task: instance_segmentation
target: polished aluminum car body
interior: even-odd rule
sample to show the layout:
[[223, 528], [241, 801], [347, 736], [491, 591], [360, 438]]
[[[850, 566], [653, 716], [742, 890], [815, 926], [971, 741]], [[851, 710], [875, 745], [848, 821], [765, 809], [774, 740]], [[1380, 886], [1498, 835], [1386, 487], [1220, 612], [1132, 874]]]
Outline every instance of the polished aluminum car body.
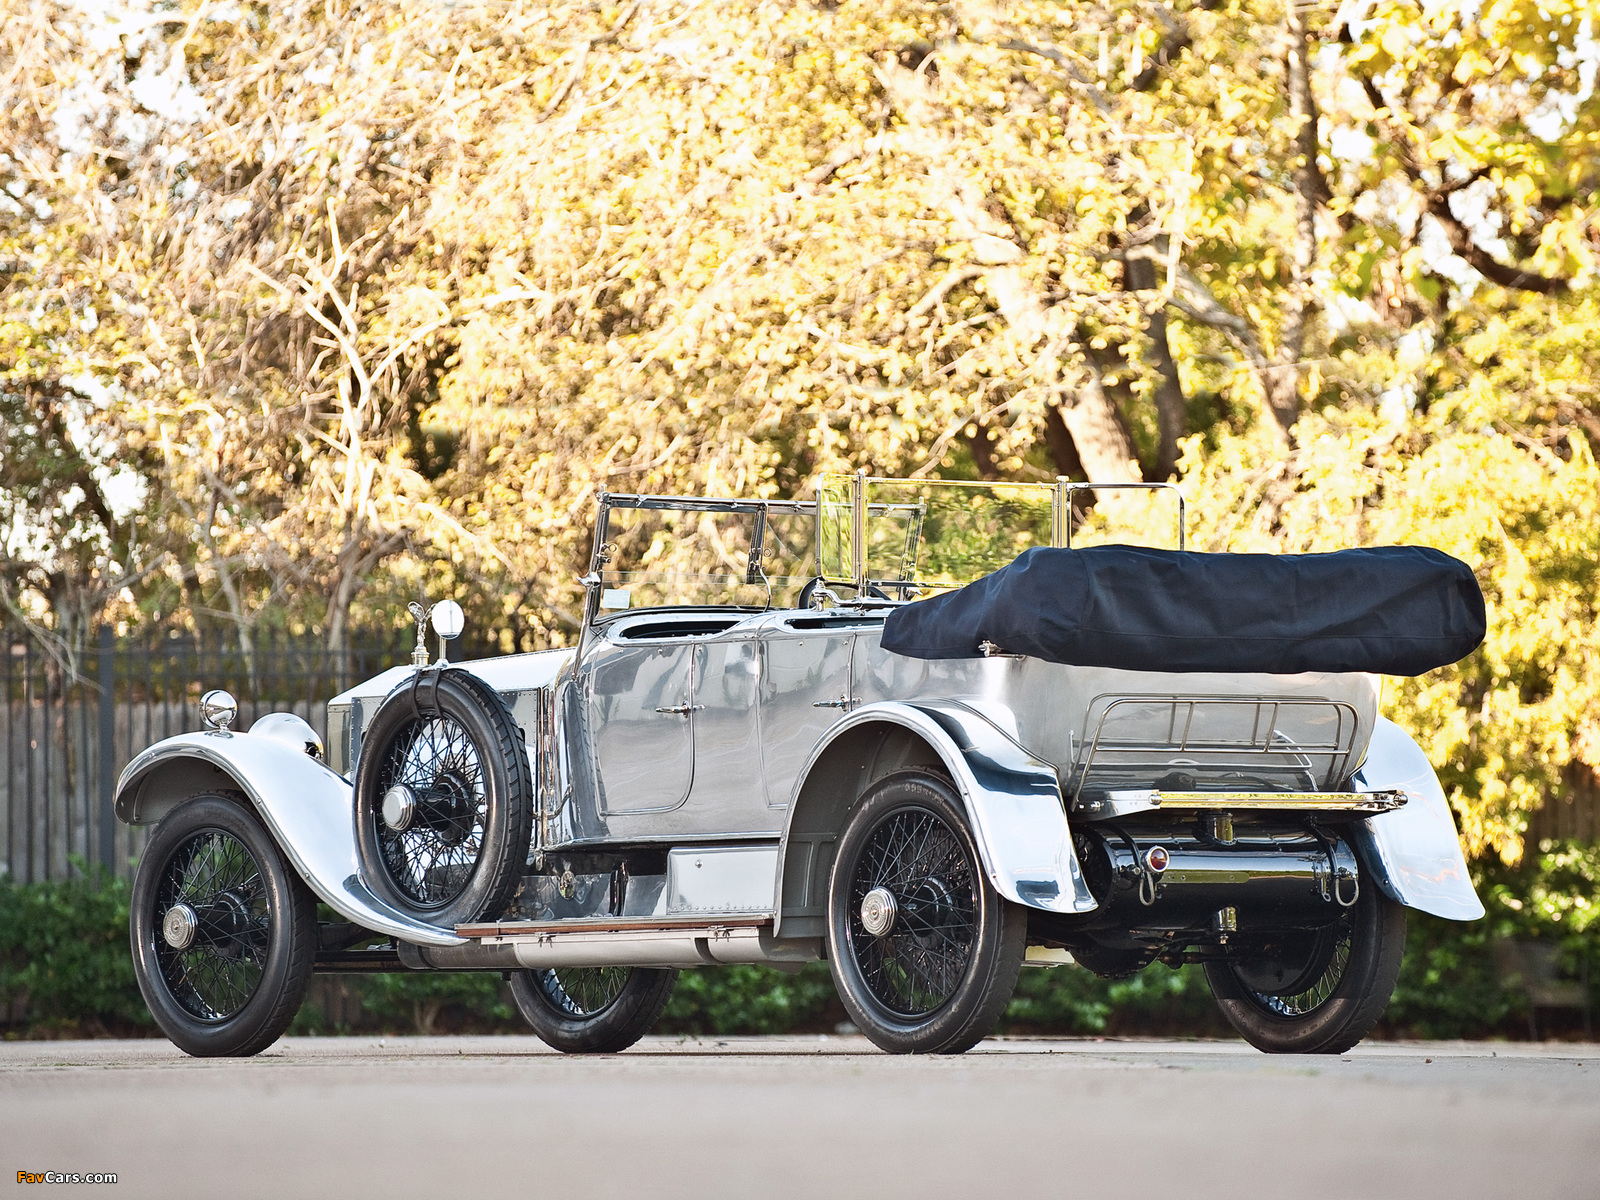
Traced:
[[[799, 963], [823, 955], [833, 854], [850, 810], [876, 781], [908, 768], [928, 768], [954, 785], [989, 883], [1003, 899], [1033, 911], [1055, 945], [1107, 918], [1083, 855], [1087, 846], [1132, 879], [1153, 922], [1158, 893], [1190, 887], [1205, 907], [1164, 918], [1170, 944], [1226, 940], [1252, 911], [1231, 901], [1230, 886], [1298, 887], [1337, 907], [1367, 884], [1406, 906], [1458, 920], [1481, 915], [1438, 779], [1414, 741], [1379, 715], [1380, 681], [1367, 675], [1165, 675], [1062, 665], [995, 652], [965, 660], [921, 661], [886, 652], [878, 644], [886, 611], [918, 593], [963, 581], [961, 573], [920, 559], [938, 515], [925, 486], [855, 477], [824, 484], [815, 503], [602, 496], [582, 630], [574, 648], [445, 665], [420, 655], [330, 700], [326, 749], [297, 718], [266, 716], [248, 733], [218, 728], [165, 740], [136, 757], [117, 787], [121, 818], [149, 823], [222, 776], [250, 802], [312, 891], [351, 924], [393, 938], [395, 954], [410, 967], [499, 969], [612, 964], [649, 967], [725, 962]], [[369, 729], [384, 702], [441, 670], [470, 672], [500, 696], [520, 732], [533, 782], [532, 833], [516, 895], [502, 910], [443, 925], [386, 897], [358, 852], [351, 786]], [[1062, 483], [1039, 497], [1001, 495], [996, 512], [1033, 528], [1032, 542], [1066, 544], [1072, 535], [1074, 487]], [[975, 557], [946, 516], [943, 553], [972, 575], [1001, 564], [1029, 541], [1021, 535]], [[1342, 833], [1268, 831], [1254, 848], [1234, 847], [1234, 822], [1295, 819], [1320, 813]], [[391, 830], [410, 824], [416, 799], [401, 788], [379, 804]], [[863, 910], [871, 930], [893, 924], [896, 900], [880, 888]], [[1152, 845], [1156, 821], [1199, 833]], [[696, 568], [685, 545], [714, 563]], [[691, 594], [711, 580], [720, 597]]]

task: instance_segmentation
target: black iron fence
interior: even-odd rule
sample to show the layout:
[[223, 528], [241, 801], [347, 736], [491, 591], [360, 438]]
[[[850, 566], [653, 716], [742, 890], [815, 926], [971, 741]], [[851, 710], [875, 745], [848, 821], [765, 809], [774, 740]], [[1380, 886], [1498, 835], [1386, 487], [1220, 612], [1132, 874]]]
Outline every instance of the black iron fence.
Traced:
[[73, 662], [46, 652], [37, 641], [18, 631], [1, 629], [0, 705], [0, 873], [25, 882], [63, 876], [76, 856], [126, 875], [146, 833], [117, 823], [111, 807], [116, 776], [137, 752], [161, 738], [199, 728], [198, 701], [205, 689], [226, 688], [240, 700], [239, 729], [269, 711], [294, 711], [325, 735], [325, 701], [345, 686], [407, 659], [409, 640], [400, 634], [354, 639], [349, 653], [333, 661], [318, 638], [262, 633], [248, 656], [236, 642], [205, 642], [187, 634], [118, 639], [105, 627], [94, 645]]

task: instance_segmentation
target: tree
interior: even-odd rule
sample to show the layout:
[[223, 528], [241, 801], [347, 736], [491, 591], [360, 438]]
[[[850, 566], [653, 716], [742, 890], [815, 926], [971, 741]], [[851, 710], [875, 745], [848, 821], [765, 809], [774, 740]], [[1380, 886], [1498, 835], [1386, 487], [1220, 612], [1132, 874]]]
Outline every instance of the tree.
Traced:
[[[602, 489], [799, 495], [822, 470], [1017, 480], [1179, 478], [1201, 512], [1195, 531], [1206, 548], [1309, 549], [1386, 539], [1438, 543], [1479, 566], [1497, 622], [1487, 648], [1458, 669], [1394, 688], [1396, 708], [1446, 767], [1474, 849], [1516, 857], [1524, 817], [1572, 759], [1600, 765], [1591, 666], [1551, 647], [1592, 641], [1594, 553], [1586, 537], [1596, 401], [1594, 256], [1600, 183], [1593, 15], [1566, 0], [1491, 0], [1476, 9], [1402, 0], [1334, 11], [1267, 0], [1154, 3], [838, 3], [390, 5], [156, 8], [114, 26], [78, 7], [3, 0], [0, 291], [7, 602], [68, 643], [99, 616], [175, 619], [249, 643], [263, 622], [317, 626], [337, 654], [353, 621], [391, 623], [417, 591], [455, 592], [506, 650], [570, 637], [594, 498]], [[119, 471], [143, 482], [138, 505], [117, 500]], [[1095, 523], [1148, 519], [1126, 504]]]

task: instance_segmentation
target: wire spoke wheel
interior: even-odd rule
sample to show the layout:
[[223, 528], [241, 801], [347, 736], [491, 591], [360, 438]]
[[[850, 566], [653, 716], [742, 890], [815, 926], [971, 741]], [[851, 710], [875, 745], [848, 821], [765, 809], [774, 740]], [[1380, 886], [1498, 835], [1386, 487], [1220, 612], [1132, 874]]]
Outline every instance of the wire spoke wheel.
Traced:
[[466, 669], [449, 668], [415, 673], [387, 696], [365, 731], [355, 775], [357, 840], [364, 878], [386, 901], [417, 919], [441, 928], [502, 913], [525, 868], [535, 805], [532, 770], [524, 737], [500, 694]]
[[583, 1018], [598, 1016], [612, 1006], [622, 994], [630, 974], [630, 967], [567, 967], [534, 972], [535, 983], [554, 1007], [571, 1016]]
[[677, 970], [614, 966], [593, 967], [560, 967], [517, 971], [511, 975], [511, 993], [520, 1013], [542, 1040], [563, 1053], [617, 1053], [629, 1047], [653, 1027], [673, 994]]
[[[947, 1001], [965, 976], [971, 962], [977, 930], [975, 880], [962, 843], [940, 816], [927, 808], [909, 808], [890, 815], [870, 833], [852, 879], [850, 891], [850, 947], [861, 975], [874, 996], [890, 1011], [901, 1017], [918, 1017], [934, 1011]], [[875, 937], [863, 924], [862, 908], [868, 894], [879, 888], [893, 897], [897, 918], [888, 932]]]
[[1355, 904], [1322, 930], [1294, 935], [1266, 936], [1241, 957], [1206, 962], [1205, 975], [1223, 1016], [1251, 1044], [1269, 1053], [1342, 1053], [1365, 1037], [1384, 1012], [1398, 977], [1404, 950], [1406, 926], [1404, 907], [1383, 895], [1375, 885], [1363, 886]]
[[830, 879], [826, 930], [828, 958], [839, 997], [855, 1025], [880, 1048], [893, 1053], [961, 1053], [992, 1031], [1011, 996], [1026, 948], [1026, 912], [997, 893], [984, 874], [962, 801], [949, 779], [925, 770], [907, 770], [882, 777], [866, 789], [849, 813], [840, 836]]
[[379, 795], [402, 784], [416, 797], [417, 815], [405, 830], [392, 829], [379, 818], [375, 824], [378, 843], [391, 880], [408, 899], [423, 908], [437, 908], [449, 904], [464, 892], [483, 848], [488, 808], [484, 766], [478, 746], [461, 722], [449, 714], [439, 714], [414, 723], [391, 744], [379, 775]]
[[158, 930], [174, 907], [183, 904], [195, 917], [189, 943], [180, 950], [159, 936], [154, 945], [161, 972], [174, 998], [188, 1012], [202, 1021], [219, 1022], [236, 1015], [252, 997], [262, 977], [272, 932], [261, 869], [243, 843], [225, 831], [208, 828], [181, 844], [163, 869], [156, 893], [156, 920]]
[[1256, 991], [1252, 989], [1251, 993], [1262, 1007], [1280, 1016], [1294, 1018], [1309, 1015], [1332, 999], [1350, 963], [1351, 931], [1346, 922], [1337, 934], [1325, 967], [1309, 986], [1290, 994]]
[[316, 901], [243, 797], [206, 793], [189, 798], [165, 816], [147, 844], [136, 873], [131, 900], [130, 927], [135, 973], [143, 996], [159, 1027], [182, 1051], [199, 1056], [244, 1056], [264, 1050], [287, 1029], [308, 988], [317, 946]]

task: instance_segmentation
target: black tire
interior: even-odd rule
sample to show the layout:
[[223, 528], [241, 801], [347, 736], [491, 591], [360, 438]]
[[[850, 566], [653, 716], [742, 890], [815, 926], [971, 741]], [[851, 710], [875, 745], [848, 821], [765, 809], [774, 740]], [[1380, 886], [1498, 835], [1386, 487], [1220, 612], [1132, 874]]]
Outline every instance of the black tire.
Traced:
[[[839, 843], [829, 888], [828, 953], [837, 993], [855, 1025], [878, 1047], [890, 1053], [962, 1053], [991, 1032], [1013, 994], [1026, 949], [1027, 912], [999, 896], [987, 879], [959, 799], [950, 781], [925, 771], [905, 771], [874, 782], [851, 810]], [[861, 910], [869, 892], [881, 890], [894, 898], [888, 926], [876, 936], [868, 932]]]
[[[531, 769], [522, 734], [497, 692], [463, 670], [424, 671], [389, 694], [364, 737], [355, 785], [357, 843], [366, 879], [387, 902], [419, 920], [445, 928], [501, 912], [521, 879], [531, 836], [535, 799]], [[392, 828], [383, 813], [384, 796], [398, 783], [410, 788], [416, 803], [405, 828]]]
[[[317, 949], [316, 898], [285, 861], [274, 840], [243, 801], [216, 794], [200, 794], [175, 807], [159, 824], [140, 858], [132, 892], [130, 930], [135, 970], [140, 990], [159, 1027], [183, 1052], [200, 1057], [254, 1055], [272, 1044], [285, 1031], [306, 996]], [[174, 937], [188, 942], [177, 946], [163, 929], [170, 916]]]
[[673, 994], [678, 974], [676, 970], [621, 967], [577, 967], [517, 971], [511, 976], [511, 990], [518, 1009], [540, 1039], [556, 1049], [569, 1054], [616, 1054], [634, 1044], [653, 1027]]
[[1318, 933], [1287, 939], [1239, 961], [1211, 961], [1204, 966], [1207, 980], [1224, 1017], [1250, 1044], [1267, 1053], [1343, 1053], [1366, 1037], [1387, 1006], [1399, 974], [1404, 951], [1406, 928], [1405, 908], [1384, 896], [1369, 882], [1353, 907], [1335, 924]]

